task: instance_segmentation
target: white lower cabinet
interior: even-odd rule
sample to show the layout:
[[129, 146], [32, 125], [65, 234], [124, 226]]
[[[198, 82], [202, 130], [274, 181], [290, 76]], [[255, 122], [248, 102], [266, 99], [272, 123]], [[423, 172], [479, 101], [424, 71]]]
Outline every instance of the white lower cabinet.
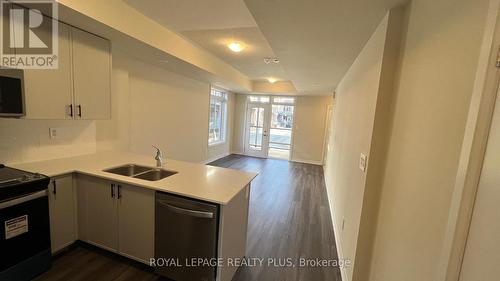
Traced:
[[114, 184], [112, 182], [93, 177], [79, 175], [77, 180], [78, 188], [83, 188], [83, 193], [81, 189], [78, 195], [83, 194], [84, 198], [78, 198], [79, 203], [85, 205], [80, 217], [84, 220], [84, 228], [86, 232], [85, 241], [108, 250], [114, 251], [118, 251], [118, 236], [117, 232], [118, 226], [118, 203], [116, 197]]
[[148, 263], [150, 258], [154, 256], [154, 208], [155, 192], [148, 189], [121, 184], [90, 176], [78, 175], [77, 181], [78, 189], [78, 217], [79, 239], [102, 248], [119, 253], [123, 255], [141, 262]]
[[49, 202], [50, 224], [51, 246], [52, 253], [56, 252], [71, 244], [76, 240], [75, 207], [75, 195], [73, 185], [73, 178], [71, 174], [66, 176], [52, 178], [48, 189], [49, 191]]
[[124, 255], [136, 260], [148, 263], [150, 258], [154, 257], [154, 233], [155, 191], [143, 188], [125, 185], [118, 185], [120, 198], [118, 204], [119, 232], [118, 230], [119, 242], [119, 252]]

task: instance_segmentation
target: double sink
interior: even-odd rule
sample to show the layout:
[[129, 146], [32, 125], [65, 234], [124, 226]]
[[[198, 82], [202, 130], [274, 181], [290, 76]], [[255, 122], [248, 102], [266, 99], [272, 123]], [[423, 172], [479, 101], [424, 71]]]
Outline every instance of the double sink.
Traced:
[[144, 166], [139, 165], [135, 164], [128, 164], [116, 167], [103, 170], [103, 171], [124, 176], [151, 181], [157, 181], [173, 175], [177, 174], [177, 172], [163, 169]]

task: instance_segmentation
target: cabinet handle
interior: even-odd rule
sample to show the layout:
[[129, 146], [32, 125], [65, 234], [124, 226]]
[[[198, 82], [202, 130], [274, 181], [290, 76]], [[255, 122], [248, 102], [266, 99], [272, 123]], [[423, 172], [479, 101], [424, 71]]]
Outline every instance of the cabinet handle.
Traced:
[[118, 194], [117, 198], [120, 199], [121, 199], [121, 185], [117, 185], [118, 193]]
[[53, 187], [53, 194], [56, 195], [57, 191], [56, 180], [54, 180], [52, 181]]
[[112, 184], [110, 185], [111, 189], [111, 196], [113, 199], [115, 195], [114, 192], [114, 186], [116, 185]]
[[81, 119], [82, 115], [82, 109], [81, 105], [76, 106], [78, 107], [78, 115]]
[[70, 111], [70, 117], [73, 117], [73, 104], [71, 104], [69, 105]]

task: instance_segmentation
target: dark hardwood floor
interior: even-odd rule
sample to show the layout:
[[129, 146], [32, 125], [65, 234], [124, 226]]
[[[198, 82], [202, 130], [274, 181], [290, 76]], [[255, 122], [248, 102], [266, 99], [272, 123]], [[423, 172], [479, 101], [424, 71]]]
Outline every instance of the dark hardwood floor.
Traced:
[[34, 279], [34, 281], [111, 281], [109, 280], [120, 281], [134, 281], [138, 280], [147, 281], [155, 281], [166, 280], [153, 273], [153, 271], [145, 265], [139, 263], [95, 247], [81, 243], [77, 243], [76, 247], [73, 247], [65, 253], [63, 253], [54, 259], [51, 269], [43, 274]]
[[305, 164], [272, 159], [265, 159], [236, 155], [231, 155], [211, 163], [211, 165], [241, 170], [258, 172], [259, 176], [253, 181], [251, 186], [249, 227], [247, 247], [247, 256], [267, 259], [292, 258], [296, 263], [296, 267], [276, 267], [265, 264], [261, 267], [240, 267], [232, 281], [263, 280], [340, 281], [340, 270], [336, 267], [300, 267], [297, 260], [301, 258], [337, 259], [337, 254], [326, 191], [322, 167], [317, 165]]
[[[341, 281], [338, 267], [301, 267], [298, 262], [300, 258], [337, 260], [337, 256], [325, 186], [322, 167], [308, 164], [294, 163], [282, 160], [264, 159], [235, 155], [231, 155], [210, 163], [211, 165], [249, 171], [259, 172], [259, 176], [252, 182], [247, 249], [247, 258], [264, 258], [263, 266], [241, 266], [232, 281], [262, 280], [267, 281], [299, 281]], [[145, 266], [95, 248], [86, 246], [78, 246], [55, 259], [51, 270], [38, 277], [36, 281], [49, 280], [163, 280]], [[297, 266], [273, 266], [266, 263], [271, 259], [282, 265], [288, 257]]]

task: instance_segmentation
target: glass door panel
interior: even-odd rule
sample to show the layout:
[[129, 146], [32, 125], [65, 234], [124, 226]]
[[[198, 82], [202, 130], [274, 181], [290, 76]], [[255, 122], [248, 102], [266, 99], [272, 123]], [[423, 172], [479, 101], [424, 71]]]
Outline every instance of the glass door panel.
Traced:
[[247, 137], [246, 146], [247, 154], [254, 156], [261, 157], [267, 157], [267, 153], [269, 137], [268, 132], [269, 130], [268, 125], [269, 105], [263, 104], [248, 104], [248, 112]]
[[268, 153], [269, 157], [285, 159], [289, 159], [290, 155], [292, 136], [294, 105], [278, 105], [272, 104], [272, 110], [270, 126], [269, 151]]

